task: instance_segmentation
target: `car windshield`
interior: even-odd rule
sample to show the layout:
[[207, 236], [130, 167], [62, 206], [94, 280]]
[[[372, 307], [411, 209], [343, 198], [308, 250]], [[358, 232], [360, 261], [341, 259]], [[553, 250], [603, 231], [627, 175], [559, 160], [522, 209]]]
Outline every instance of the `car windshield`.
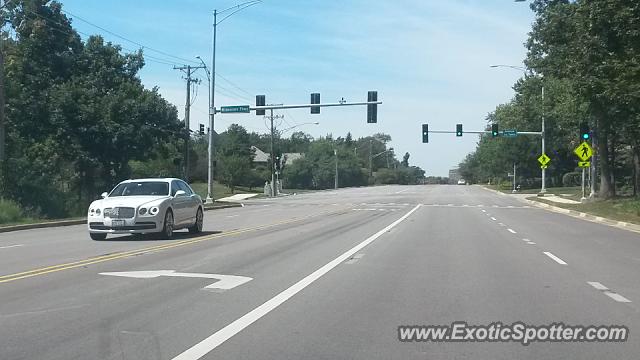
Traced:
[[115, 187], [109, 195], [109, 197], [128, 196], [155, 196], [168, 195], [169, 191], [169, 184], [166, 182], [128, 182], [126, 183], [122, 183]]

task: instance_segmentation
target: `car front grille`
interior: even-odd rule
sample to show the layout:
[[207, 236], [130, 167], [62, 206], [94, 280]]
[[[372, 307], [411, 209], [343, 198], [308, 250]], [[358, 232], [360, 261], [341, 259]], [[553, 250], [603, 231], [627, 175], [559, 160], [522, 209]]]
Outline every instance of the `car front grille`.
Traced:
[[130, 207], [116, 207], [112, 208], [109, 208], [105, 209], [104, 213], [105, 217], [108, 217], [114, 219], [126, 219], [133, 218], [135, 214], [135, 209]]

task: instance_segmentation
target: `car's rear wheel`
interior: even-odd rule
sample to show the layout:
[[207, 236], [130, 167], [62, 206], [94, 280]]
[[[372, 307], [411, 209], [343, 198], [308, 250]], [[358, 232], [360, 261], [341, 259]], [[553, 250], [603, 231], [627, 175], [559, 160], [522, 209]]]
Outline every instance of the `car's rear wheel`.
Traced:
[[168, 209], [165, 215], [163, 229], [160, 233], [160, 237], [163, 239], [169, 239], [173, 236], [174, 224], [174, 219], [172, 211]]
[[202, 208], [198, 208], [196, 216], [196, 219], [193, 226], [189, 227], [189, 233], [194, 234], [196, 234], [202, 232], [203, 226], [203, 213]]
[[105, 240], [107, 236], [107, 234], [103, 233], [89, 233], [92, 240]]

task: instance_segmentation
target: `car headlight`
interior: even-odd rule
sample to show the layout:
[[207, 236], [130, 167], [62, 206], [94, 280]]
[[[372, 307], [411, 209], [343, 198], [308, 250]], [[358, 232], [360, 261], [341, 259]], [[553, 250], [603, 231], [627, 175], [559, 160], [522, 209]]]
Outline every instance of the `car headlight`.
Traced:
[[143, 207], [141, 208], [140, 208], [138, 212], [140, 216], [141, 215], [145, 215], [147, 213], [147, 209]]
[[99, 216], [101, 213], [100, 209], [95, 209], [95, 214]]
[[159, 212], [159, 208], [155, 206], [149, 209], [149, 214], [151, 215], [155, 215]]

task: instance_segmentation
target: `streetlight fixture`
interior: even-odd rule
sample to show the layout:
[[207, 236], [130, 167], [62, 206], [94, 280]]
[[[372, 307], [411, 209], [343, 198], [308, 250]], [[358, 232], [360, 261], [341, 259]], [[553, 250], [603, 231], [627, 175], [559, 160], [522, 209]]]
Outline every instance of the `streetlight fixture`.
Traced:
[[[251, 1], [247, 1], [220, 11], [214, 9], [213, 16], [213, 29], [212, 50], [211, 71], [209, 113], [209, 127], [208, 164], [208, 193], [205, 202], [208, 203], [213, 203], [213, 173], [214, 169], [213, 162], [214, 145], [213, 141], [215, 106], [215, 82], [216, 72], [215, 68], [216, 62], [216, 44], [217, 26], [234, 14], [247, 8], [262, 2], [262, 0], [253, 0]], [[219, 21], [217, 17], [224, 14], [228, 14]]]
[[[541, 150], [542, 154], [545, 154], [545, 125], [544, 102], [544, 82], [541, 87], [541, 105], [542, 109], [541, 120]], [[508, 68], [518, 70], [523, 72], [526, 77], [527, 74], [527, 69], [523, 67], [519, 66], [508, 65], [500, 64], [490, 65], [491, 68]], [[542, 196], [546, 193], [546, 168], [542, 166], [541, 170], [541, 174], [542, 180], [541, 189], [539, 195]], [[528, 75], [535, 76], [534, 74], [530, 70]], [[540, 78], [542, 80], [542, 76], [536, 76]]]

